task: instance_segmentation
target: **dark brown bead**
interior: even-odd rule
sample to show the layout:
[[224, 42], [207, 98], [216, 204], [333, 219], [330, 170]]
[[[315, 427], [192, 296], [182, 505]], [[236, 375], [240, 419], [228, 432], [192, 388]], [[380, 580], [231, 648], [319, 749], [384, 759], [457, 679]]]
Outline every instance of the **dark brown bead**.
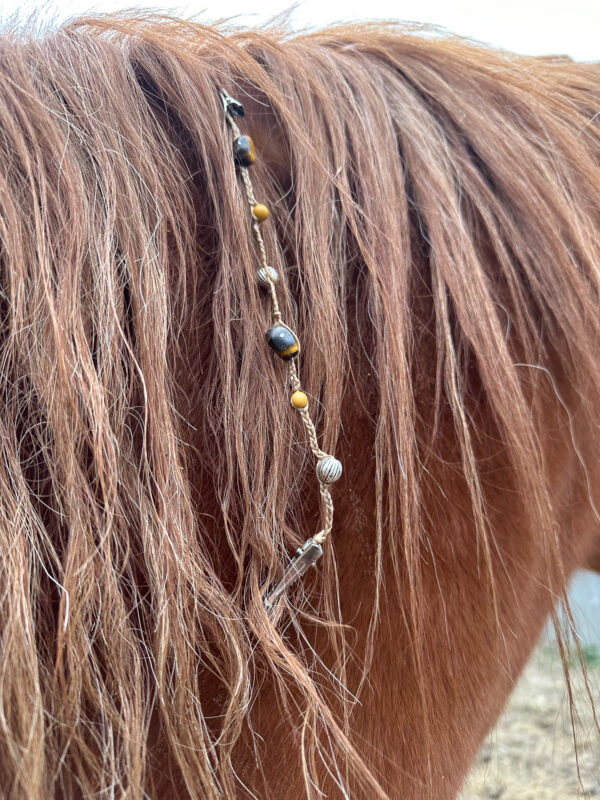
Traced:
[[253, 141], [248, 135], [242, 135], [234, 139], [233, 146], [234, 157], [237, 165], [247, 167], [253, 164], [256, 158], [256, 153]]

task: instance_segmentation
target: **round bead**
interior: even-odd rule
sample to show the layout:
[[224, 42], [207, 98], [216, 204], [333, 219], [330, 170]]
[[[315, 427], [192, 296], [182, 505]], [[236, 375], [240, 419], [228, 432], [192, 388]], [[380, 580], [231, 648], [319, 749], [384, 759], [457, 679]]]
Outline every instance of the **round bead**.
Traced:
[[279, 277], [276, 269], [270, 266], [265, 267], [260, 267], [257, 271], [257, 280], [260, 286], [266, 288], [270, 288], [271, 283], [277, 283]]
[[235, 160], [238, 165], [247, 167], [253, 164], [256, 158], [256, 153], [253, 141], [248, 135], [241, 135], [236, 138], [233, 143], [233, 151]]
[[284, 360], [289, 360], [297, 356], [300, 348], [298, 340], [295, 334], [286, 326], [281, 324], [277, 324], [269, 329], [265, 334], [265, 338], [270, 347]]
[[269, 210], [266, 205], [262, 204], [255, 204], [252, 209], [252, 213], [256, 220], [260, 223], [266, 221], [269, 216]]
[[308, 403], [308, 397], [303, 391], [297, 390], [292, 395], [290, 399], [293, 407], [297, 409], [302, 409], [307, 407]]
[[333, 456], [326, 456], [319, 461], [316, 468], [317, 477], [322, 483], [327, 484], [333, 483], [339, 479], [342, 473], [342, 463]]

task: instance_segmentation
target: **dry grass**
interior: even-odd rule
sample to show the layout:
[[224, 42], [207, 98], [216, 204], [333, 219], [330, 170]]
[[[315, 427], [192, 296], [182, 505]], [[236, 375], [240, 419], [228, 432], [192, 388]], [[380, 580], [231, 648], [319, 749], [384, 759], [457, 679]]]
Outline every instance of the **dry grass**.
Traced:
[[[462, 796], [462, 800], [496, 799], [509, 800], [572, 800], [586, 798], [600, 798], [600, 738], [594, 727], [590, 702], [585, 689], [581, 668], [575, 664], [571, 667], [578, 712], [577, 735], [581, 783], [578, 778], [564, 678], [558, 654], [553, 643], [545, 642], [536, 652], [518, 685], [498, 725], [490, 735], [481, 751]], [[600, 705], [600, 653], [597, 648], [589, 647], [584, 651], [592, 693], [596, 706]]]

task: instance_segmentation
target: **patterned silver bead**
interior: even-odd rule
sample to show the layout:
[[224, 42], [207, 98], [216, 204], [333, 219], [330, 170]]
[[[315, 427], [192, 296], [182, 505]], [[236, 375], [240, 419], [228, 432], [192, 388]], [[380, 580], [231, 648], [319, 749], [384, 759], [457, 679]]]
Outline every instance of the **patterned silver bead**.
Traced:
[[332, 456], [326, 456], [317, 463], [316, 470], [317, 477], [323, 484], [329, 484], [338, 480], [342, 473], [342, 466], [341, 462]]
[[276, 269], [270, 266], [266, 267], [260, 267], [257, 271], [257, 280], [260, 286], [264, 288], [270, 288], [271, 282], [276, 283], [278, 282], [278, 273]]

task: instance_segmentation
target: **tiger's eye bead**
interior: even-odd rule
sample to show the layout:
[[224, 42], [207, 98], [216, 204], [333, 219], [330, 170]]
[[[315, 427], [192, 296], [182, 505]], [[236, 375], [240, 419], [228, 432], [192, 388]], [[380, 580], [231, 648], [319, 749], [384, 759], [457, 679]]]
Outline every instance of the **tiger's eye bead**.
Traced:
[[253, 141], [248, 135], [241, 135], [236, 138], [233, 143], [233, 151], [235, 160], [238, 165], [247, 167], [253, 164], [256, 158], [256, 153]]
[[293, 407], [300, 410], [307, 407], [308, 403], [308, 397], [303, 391], [297, 390], [292, 395], [290, 399]]
[[265, 334], [265, 338], [269, 346], [284, 360], [289, 360], [297, 356], [300, 348], [298, 340], [294, 333], [284, 325], [279, 324], [270, 328]]
[[338, 480], [342, 473], [342, 463], [333, 456], [326, 456], [318, 462], [316, 469], [317, 477], [319, 481], [325, 484], [329, 484]]
[[270, 266], [265, 267], [260, 267], [257, 271], [257, 280], [260, 286], [264, 288], [270, 288], [271, 283], [278, 283], [278, 273], [276, 269]]
[[269, 210], [266, 205], [260, 204], [255, 204], [252, 209], [252, 213], [256, 220], [260, 223], [264, 222], [269, 216]]

